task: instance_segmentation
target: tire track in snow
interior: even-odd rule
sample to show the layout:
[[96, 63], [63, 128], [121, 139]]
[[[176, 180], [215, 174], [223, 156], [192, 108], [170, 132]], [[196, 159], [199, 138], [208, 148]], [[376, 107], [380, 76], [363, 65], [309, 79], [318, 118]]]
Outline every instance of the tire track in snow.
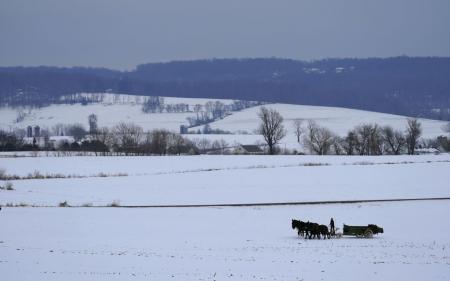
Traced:
[[225, 207], [259, 207], [282, 206], [309, 205], [347, 204], [370, 203], [398, 202], [419, 201], [437, 201], [450, 200], [450, 197], [430, 197], [428, 198], [406, 198], [384, 199], [370, 199], [348, 200], [338, 200], [316, 201], [303, 201], [281, 202], [272, 202], [250, 203], [229, 203], [207, 204], [182, 204], [138, 205], [74, 205], [61, 206], [47, 205], [33, 205], [23, 204], [9, 206], [7, 205], [0, 206], [7, 208], [18, 208], [22, 207], [41, 208], [211, 208], [218, 207], [216, 208]]
[[[275, 202], [253, 203], [241, 203], [207, 204], [178, 204], [156, 205], [126, 205], [114, 206], [117, 208], [193, 208], [216, 207], [247, 207], [270, 206], [279, 206], [302, 205], [316, 205], [339, 204], [351, 204], [362, 203], [393, 202], [416, 201], [427, 201], [446, 200], [450, 200], [450, 197], [433, 197], [429, 198], [407, 198], [385, 199], [373, 199], [351, 200], [341, 200], [319, 201], [306, 201], [284, 202]], [[106, 207], [112, 207], [110, 206], [103, 206]]]

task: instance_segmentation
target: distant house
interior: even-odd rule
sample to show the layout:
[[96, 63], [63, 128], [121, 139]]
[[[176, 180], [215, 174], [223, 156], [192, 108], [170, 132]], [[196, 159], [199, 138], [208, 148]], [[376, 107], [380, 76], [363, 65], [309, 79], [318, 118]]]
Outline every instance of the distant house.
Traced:
[[184, 145], [176, 146], [170, 146], [168, 149], [168, 153], [176, 155], [176, 154], [181, 155], [199, 155], [200, 153], [198, 148], [194, 145], [190, 145], [182, 144]]
[[257, 145], [239, 145], [239, 146], [235, 148], [235, 153], [238, 154], [243, 154], [256, 155], [260, 155], [264, 154], [264, 151]]
[[415, 149], [415, 151], [416, 156], [417, 155], [430, 154], [436, 154], [434, 155], [440, 154], [440, 150], [435, 148], [419, 148]]

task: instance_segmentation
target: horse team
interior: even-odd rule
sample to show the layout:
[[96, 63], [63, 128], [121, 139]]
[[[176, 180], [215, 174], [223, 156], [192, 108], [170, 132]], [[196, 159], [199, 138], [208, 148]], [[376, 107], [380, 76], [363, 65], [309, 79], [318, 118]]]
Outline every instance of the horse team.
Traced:
[[327, 226], [316, 223], [310, 222], [304, 222], [300, 220], [298, 220], [292, 219], [292, 229], [297, 229], [299, 237], [300, 236], [305, 237], [305, 239], [315, 239], [313, 238], [321, 239], [322, 236], [325, 240], [326, 238], [330, 239], [333, 234], [334, 236], [334, 233], [330, 232]]

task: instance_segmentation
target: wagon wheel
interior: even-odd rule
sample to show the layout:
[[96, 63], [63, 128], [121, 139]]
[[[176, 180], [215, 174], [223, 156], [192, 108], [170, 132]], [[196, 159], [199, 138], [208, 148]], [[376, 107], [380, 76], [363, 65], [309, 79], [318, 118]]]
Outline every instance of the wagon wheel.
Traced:
[[372, 238], [373, 236], [373, 231], [370, 229], [366, 229], [364, 233], [364, 237], [367, 238]]

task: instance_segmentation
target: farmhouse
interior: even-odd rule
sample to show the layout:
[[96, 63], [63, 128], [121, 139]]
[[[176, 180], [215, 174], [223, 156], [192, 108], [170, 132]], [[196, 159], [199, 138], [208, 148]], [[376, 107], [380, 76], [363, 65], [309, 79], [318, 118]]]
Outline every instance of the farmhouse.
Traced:
[[260, 155], [264, 154], [264, 151], [257, 145], [238, 145], [240, 146], [236, 147], [235, 152], [237, 154], [245, 154], [256, 155]]
[[435, 148], [418, 148], [415, 150], [415, 154], [418, 155], [435, 154], [435, 155], [440, 154], [440, 150]]

